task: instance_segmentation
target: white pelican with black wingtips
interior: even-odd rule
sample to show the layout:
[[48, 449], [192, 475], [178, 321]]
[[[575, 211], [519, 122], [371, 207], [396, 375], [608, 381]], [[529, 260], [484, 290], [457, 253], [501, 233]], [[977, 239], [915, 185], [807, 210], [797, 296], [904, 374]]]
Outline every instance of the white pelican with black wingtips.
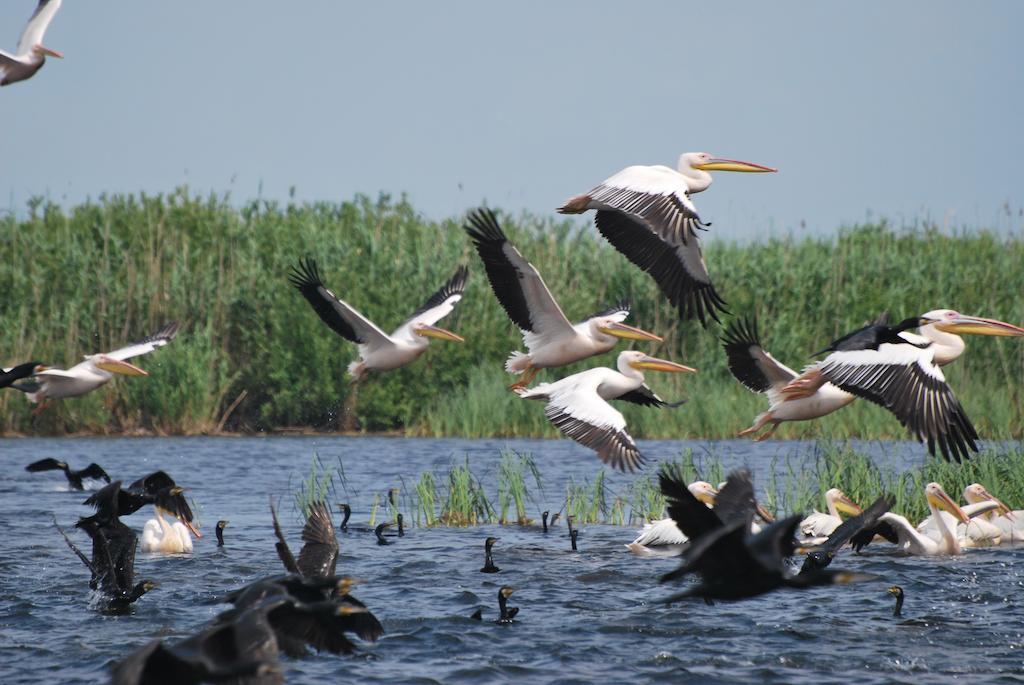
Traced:
[[98, 388], [110, 381], [114, 374], [133, 376], [146, 376], [148, 372], [124, 360], [150, 353], [166, 345], [175, 338], [179, 330], [179, 323], [172, 322], [145, 339], [110, 352], [86, 355], [83, 361], [69, 369], [47, 368], [34, 374], [33, 380], [11, 386], [26, 393], [29, 400], [39, 404], [39, 410], [43, 410], [46, 401], [80, 396]]
[[449, 314], [462, 297], [468, 275], [468, 268], [460, 265], [452, 277], [389, 336], [375, 324], [324, 286], [315, 261], [308, 258], [299, 262], [289, 275], [289, 279], [311, 305], [323, 322], [342, 337], [358, 344], [359, 358], [348, 365], [348, 372], [356, 382], [368, 373], [386, 371], [405, 366], [420, 356], [429, 344], [428, 337], [457, 342], [465, 342], [461, 336], [434, 325]]
[[465, 229], [472, 240], [485, 267], [492, 290], [511, 320], [520, 328], [528, 353], [513, 352], [504, 366], [508, 372], [521, 374], [512, 388], [523, 387], [532, 381], [540, 369], [564, 366], [611, 350], [620, 339], [661, 342], [661, 337], [623, 323], [630, 313], [629, 303], [623, 300], [612, 307], [592, 315], [580, 323], [571, 324], [535, 267], [524, 258], [503, 232], [493, 212], [485, 207], [470, 213]]
[[701, 222], [690, 196], [708, 189], [713, 179], [709, 171], [776, 172], [773, 168], [747, 162], [717, 158], [707, 153], [695, 152], [680, 155], [677, 170], [663, 165], [626, 167], [587, 193], [572, 197], [556, 211], [570, 215], [596, 209], [595, 223], [600, 233], [624, 256], [654, 278], [662, 292], [677, 309], [682, 319], [698, 318], [705, 326], [709, 317], [718, 320], [717, 311], [725, 311], [725, 303], [715, 290], [707, 271], [696, 231], [710, 225]]
[[650, 406], [666, 406], [645, 384], [642, 369], [670, 372], [696, 372], [695, 369], [669, 361], [652, 357], [638, 351], [627, 350], [620, 353], [617, 362], [617, 371], [604, 367], [590, 369], [551, 383], [542, 383], [530, 389], [519, 388], [515, 390], [521, 398], [547, 401], [545, 416], [566, 436], [594, 450], [602, 461], [618, 469], [633, 471], [645, 462], [632, 437], [626, 431], [626, 421], [622, 414], [610, 405], [607, 400], [619, 399]]
[[40, 0], [34, 12], [30, 18], [19, 40], [15, 55], [0, 49], [0, 87], [31, 78], [44, 65], [46, 56], [63, 58], [63, 54], [44, 46], [42, 40], [49, 25], [61, 5], [62, 0]]

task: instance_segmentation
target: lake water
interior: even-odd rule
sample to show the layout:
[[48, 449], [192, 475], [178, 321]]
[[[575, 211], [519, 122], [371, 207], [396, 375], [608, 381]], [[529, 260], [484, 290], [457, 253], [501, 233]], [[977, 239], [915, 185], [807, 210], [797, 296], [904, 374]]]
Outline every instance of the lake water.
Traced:
[[[484, 683], [506, 680], [571, 683], [620, 682], [940, 683], [965, 681], [1024, 682], [1024, 609], [1021, 605], [1024, 547], [972, 550], [962, 557], [929, 559], [895, 556], [877, 544], [860, 557], [845, 550], [833, 565], [880, 575], [880, 581], [844, 587], [777, 593], [744, 602], [705, 606], [699, 599], [667, 606], [656, 603], [676, 587], [658, 586], [657, 577], [678, 565], [674, 559], [638, 559], [623, 548], [636, 535], [634, 526], [583, 525], [577, 553], [571, 552], [564, 520], [546, 536], [536, 527], [413, 528], [389, 546], [377, 546], [371, 533], [342, 533], [338, 571], [362, 581], [354, 593], [382, 620], [387, 635], [352, 658], [323, 655], [284, 661], [287, 682]], [[283, 569], [274, 551], [267, 496], [279, 497], [282, 524], [296, 553], [301, 523], [291, 495], [308, 475], [314, 453], [328, 466], [344, 465], [345, 485], [331, 499], [353, 504], [353, 524], [367, 524], [373, 496], [406, 485], [400, 501], [408, 519], [409, 492], [422, 471], [445, 473], [452, 462], [466, 459], [493, 497], [500, 449], [532, 453], [544, 478], [536, 512], [561, 509], [567, 480], [593, 479], [600, 463], [585, 449], [565, 440], [441, 440], [386, 438], [276, 437], [272, 438], [139, 438], [11, 439], [0, 441], [0, 459], [6, 473], [0, 492], [0, 683], [91, 683], [107, 681], [109, 664], [157, 636], [175, 640], [199, 629], [225, 606], [212, 602], [221, 592]], [[29, 474], [22, 467], [46, 456], [60, 457], [79, 469], [94, 460], [126, 483], [160, 467], [189, 489], [205, 534], [191, 555], [168, 557], [138, 553], [136, 577], [157, 580], [161, 586], [141, 599], [130, 616], [105, 616], [89, 608], [88, 573], [50, 524], [54, 515], [67, 530], [87, 509], [59, 472]], [[677, 457], [684, 447], [713, 452], [729, 468], [747, 464], [762, 484], [773, 459], [806, 455], [814, 446], [803, 443], [641, 441], [641, 447], [653, 462]], [[912, 443], [862, 444], [896, 467], [921, 462], [924, 449]], [[510, 603], [521, 608], [516, 624], [495, 626], [497, 589], [506, 583], [518, 588]], [[494, 551], [499, 574], [481, 574], [483, 539], [490, 534], [501, 538]], [[907, 595], [903, 619], [892, 618], [889, 584], [903, 585]], [[217, 549], [212, 527], [218, 519], [229, 519], [225, 548]], [[611, 490], [625, 490], [633, 476], [607, 473]], [[140, 532], [150, 508], [123, 520]], [[88, 552], [89, 538], [76, 530], [69, 534]], [[478, 605], [485, 607], [482, 623], [467, 618]]]

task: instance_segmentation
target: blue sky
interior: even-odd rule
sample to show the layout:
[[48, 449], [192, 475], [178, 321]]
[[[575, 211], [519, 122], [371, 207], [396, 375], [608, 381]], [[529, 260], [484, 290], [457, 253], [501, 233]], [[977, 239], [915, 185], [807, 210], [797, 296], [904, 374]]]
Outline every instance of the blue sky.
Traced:
[[[718, 174], [714, 187], [694, 199], [715, 236], [742, 237], [770, 232], [830, 232], [840, 225], [883, 215], [898, 224], [927, 219], [944, 226], [1020, 227], [1024, 107], [1024, 44], [1017, 35], [1024, 22], [1023, 2], [519, 2], [364, 2], [237, 0], [161, 2], [66, 0], [46, 37], [46, 45], [65, 52], [29, 81], [1, 89], [0, 207], [22, 212], [28, 197], [40, 194], [67, 205], [104, 192], [166, 191], [185, 183], [197, 191], [229, 192], [239, 201], [257, 196], [284, 199], [294, 185], [297, 199], [344, 200], [358, 193], [403, 192], [432, 219], [456, 215], [483, 201], [506, 210], [545, 213], [629, 164], [674, 164], [680, 152], [695, 150], [776, 166], [775, 175]], [[0, 2], [0, 47], [12, 51], [35, 0]]]

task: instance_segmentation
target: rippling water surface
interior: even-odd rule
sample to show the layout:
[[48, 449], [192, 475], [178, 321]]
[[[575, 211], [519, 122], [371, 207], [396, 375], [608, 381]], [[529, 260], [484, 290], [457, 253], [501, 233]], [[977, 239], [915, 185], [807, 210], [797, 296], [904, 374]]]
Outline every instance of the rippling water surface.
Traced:
[[[572, 553], [564, 524], [545, 536], [538, 527], [415, 528], [389, 546], [376, 546], [372, 533], [342, 533], [339, 572], [362, 580], [355, 593], [384, 622], [386, 636], [354, 657], [319, 655], [284, 662], [288, 683], [360, 682], [483, 683], [505, 680], [576, 682], [959, 682], [964, 680], [1021, 682], [1024, 671], [1024, 609], [1021, 605], [1024, 548], [1004, 547], [937, 559], [898, 557], [872, 547], [863, 557], [844, 552], [834, 565], [881, 575], [880, 581], [848, 587], [777, 593], [745, 602], [707, 606], [696, 600], [665, 607], [655, 602], [669, 593], [656, 579], [678, 563], [673, 559], [638, 559], [624, 550], [635, 529], [600, 524], [581, 528], [578, 553]], [[493, 491], [501, 447], [533, 453], [544, 479], [537, 509], [560, 509], [567, 479], [593, 478], [599, 463], [585, 450], [567, 441], [515, 440], [439, 440], [305, 437], [295, 438], [4, 439], [0, 453], [7, 476], [0, 484], [0, 682], [92, 683], [106, 681], [109, 663], [157, 636], [176, 640], [197, 630], [224, 607], [213, 602], [225, 590], [283, 569], [274, 551], [267, 496], [281, 497], [282, 523], [296, 553], [301, 525], [290, 495], [307, 475], [315, 452], [330, 467], [342, 460], [348, 489], [336, 497], [354, 503], [353, 524], [366, 524], [374, 494], [412, 483], [426, 469], [446, 472], [450, 462], [468, 457], [475, 474]], [[46, 455], [62, 458], [79, 468], [97, 460], [114, 477], [129, 481], [161, 467], [190, 489], [205, 536], [191, 555], [171, 557], [137, 554], [137, 577], [158, 580], [160, 587], [141, 599], [130, 616], [108, 617], [89, 609], [88, 573], [51, 526], [52, 515], [68, 527], [87, 510], [59, 473], [28, 474], [22, 466]], [[728, 442], [712, 445], [729, 468], [747, 463], [762, 484], [773, 457], [809, 452], [808, 444]], [[517, 588], [510, 604], [522, 607], [515, 625], [495, 626], [497, 589], [506, 583]], [[656, 441], [641, 444], [653, 460], [675, 458], [683, 447], [707, 448], [709, 444]], [[914, 463], [923, 458], [918, 446], [886, 444], [889, 463]], [[489, 534], [501, 538], [494, 551], [499, 574], [481, 574], [483, 539]], [[908, 593], [903, 619], [893, 619], [887, 586], [900, 583]], [[225, 548], [217, 549], [212, 526], [219, 519], [229, 519]], [[124, 520], [139, 532], [149, 514], [148, 508]], [[608, 473], [611, 489], [626, 488], [631, 477]], [[485, 607], [483, 623], [467, 618], [477, 606]], [[85, 551], [89, 540], [77, 530], [71, 535]]]

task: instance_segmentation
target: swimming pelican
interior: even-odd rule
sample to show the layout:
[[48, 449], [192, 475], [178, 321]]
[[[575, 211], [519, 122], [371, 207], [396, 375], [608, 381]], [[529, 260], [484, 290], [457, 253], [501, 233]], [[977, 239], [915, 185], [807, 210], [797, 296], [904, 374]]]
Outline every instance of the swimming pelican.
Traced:
[[725, 302], [716, 291], [708, 275], [696, 231], [711, 224], [702, 223], [689, 196], [707, 189], [713, 180], [708, 171], [773, 172], [777, 169], [746, 162], [716, 158], [707, 153], [690, 152], [680, 156], [677, 171], [663, 165], [626, 167], [587, 193], [570, 198], [557, 212], [568, 214], [582, 213], [592, 209], [597, 210], [595, 223], [600, 233], [624, 256], [654, 278], [662, 292], [677, 309], [682, 319], [698, 318], [704, 326], [709, 316], [717, 321], [717, 310], [725, 311]]
[[405, 366], [420, 356], [427, 349], [428, 337], [464, 343], [463, 338], [452, 332], [434, 325], [452, 311], [455, 304], [461, 300], [468, 274], [468, 267], [460, 266], [449, 280], [389, 336], [350, 305], [340, 299], [324, 286], [315, 261], [308, 258], [299, 262], [289, 275], [289, 280], [307, 300], [324, 323], [342, 337], [358, 344], [359, 358], [348, 365], [348, 371], [355, 381], [362, 379], [367, 373], [385, 371]]
[[1024, 510], [1010, 510], [1009, 507], [993, 496], [982, 485], [975, 483], [966, 488], [964, 494], [966, 500], [972, 505], [983, 505], [987, 502], [992, 501], [996, 502], [1001, 513], [997, 514], [991, 510], [986, 511], [981, 518], [999, 528], [1001, 532], [1001, 543], [1024, 541]]
[[163, 517], [163, 510], [158, 506], [154, 506], [155, 518], [149, 520], [145, 523], [140, 545], [143, 552], [150, 552], [170, 554], [192, 553], [193, 547], [190, 532], [184, 524], [177, 520], [170, 524]]
[[820, 544], [832, 534], [842, 523], [840, 512], [855, 516], [862, 513], [862, 509], [838, 488], [832, 488], [825, 492], [826, 513], [815, 511], [801, 521], [799, 529], [801, 544]]
[[641, 352], [629, 350], [620, 353], [617, 362], [618, 372], [603, 366], [574, 374], [552, 383], [542, 383], [530, 389], [519, 388], [515, 391], [522, 398], [548, 401], [544, 412], [549, 421], [568, 437], [596, 451], [601, 460], [617, 469], [633, 471], [644, 463], [643, 457], [626, 429], [626, 422], [621, 413], [608, 404], [607, 400], [618, 399], [646, 405], [661, 406], [665, 404], [644, 383], [643, 369], [671, 372], [696, 372], [696, 370], [673, 362], [648, 356]]
[[935, 349], [931, 343], [917, 344], [904, 339], [898, 334], [911, 328], [937, 322], [933, 318], [924, 315], [904, 320], [895, 326], [875, 323], [857, 330], [835, 341], [822, 352], [831, 352], [823, 361], [808, 367], [801, 376], [787, 384], [781, 392], [790, 399], [812, 396], [829, 381], [841, 389], [862, 397], [887, 409], [921, 442], [927, 442], [930, 453], [934, 455], [936, 443], [943, 457], [959, 462], [969, 457], [969, 450], [977, 452], [977, 433], [934, 359]]
[[35, 380], [12, 386], [25, 393], [29, 400], [40, 405], [37, 412], [45, 408], [46, 401], [80, 396], [98, 388], [110, 381], [114, 374], [133, 376], [146, 376], [148, 372], [124, 360], [152, 352], [164, 346], [174, 339], [179, 330], [179, 324], [173, 321], [147, 338], [110, 352], [86, 355], [84, 361], [68, 369], [48, 368], [33, 375]]
[[611, 350], [620, 339], [662, 342], [661, 337], [622, 323], [630, 314], [629, 302], [622, 300], [614, 306], [596, 313], [579, 323], [571, 324], [534, 266], [527, 261], [505, 235], [492, 211], [484, 207], [470, 213], [465, 229], [473, 241], [486, 270], [493, 292], [511, 320], [520, 328], [528, 353], [513, 352], [506, 362], [506, 372], [521, 374], [512, 389], [530, 384], [540, 369], [567, 365]]
[[[940, 511], [940, 516], [945, 519], [946, 525], [956, 525], [956, 533], [962, 547], [982, 547], [1002, 544], [1003, 530], [988, 518], [996, 509], [1007, 513], [1010, 509], [993, 496], [980, 484], [974, 483], [967, 486], [964, 491], [964, 498], [969, 503], [961, 508], [970, 519], [970, 523], [957, 525], [952, 516]], [[917, 525], [917, 530], [933, 538], [937, 537], [938, 533], [935, 521], [929, 516]]]
[[880, 535], [900, 546], [902, 550], [911, 555], [929, 556], [962, 554], [963, 550], [955, 532], [939, 514], [940, 509], [949, 512], [959, 523], [966, 523], [970, 520], [964, 512], [949, 496], [938, 483], [933, 482], [926, 485], [925, 494], [932, 519], [936, 521], [940, 539], [936, 540], [919, 532], [915, 528], [905, 517], [888, 512], [880, 516], [876, 527], [862, 531], [850, 540], [856, 552], [868, 545], [876, 535]]
[[0, 87], [30, 78], [44, 65], [46, 56], [63, 58], [63, 54], [42, 45], [43, 37], [50, 23], [61, 5], [62, 0], [40, 0], [20, 37], [15, 54], [10, 54], [0, 49]]
[[[625, 547], [635, 554], [642, 555], [655, 555], [674, 556], [680, 554], [688, 540], [671, 517], [667, 517], [646, 523], [636, 538]], [[707, 506], [713, 508], [718, 491], [713, 485], [705, 481], [695, 481], [686, 486], [691, 494]]]

